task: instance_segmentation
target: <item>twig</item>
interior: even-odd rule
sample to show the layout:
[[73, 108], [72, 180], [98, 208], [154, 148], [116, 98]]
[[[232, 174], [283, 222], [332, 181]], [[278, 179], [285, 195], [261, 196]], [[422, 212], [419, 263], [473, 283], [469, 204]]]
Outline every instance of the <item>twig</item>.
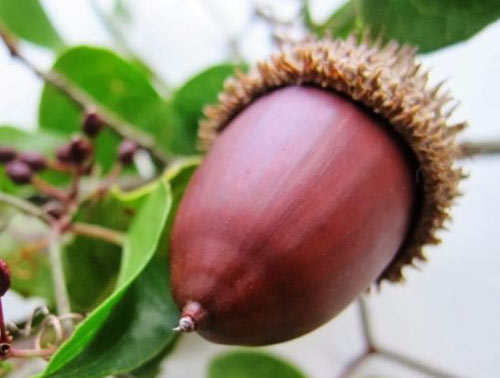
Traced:
[[369, 350], [375, 350], [375, 344], [373, 332], [369, 316], [368, 307], [365, 299], [361, 296], [358, 300], [359, 311], [360, 319], [362, 327], [362, 332], [366, 345]]
[[455, 376], [439, 370], [433, 367], [431, 367], [420, 362], [398, 353], [382, 348], [377, 349], [377, 354], [391, 360], [407, 366], [413, 369], [428, 375], [438, 378], [458, 378]]
[[25, 200], [15, 196], [2, 192], [0, 192], [0, 202], [7, 204], [18, 209], [26, 214], [31, 215], [40, 219], [49, 224], [50, 224], [55, 220], [46, 213], [39, 207]]
[[376, 346], [369, 316], [368, 308], [363, 297], [359, 297], [357, 301], [362, 329], [362, 332], [365, 343], [365, 349], [361, 354], [357, 356], [349, 363], [338, 377], [339, 378], [348, 378], [370, 357], [374, 355], [378, 355], [407, 366], [413, 369], [438, 378], [457, 378], [454, 376], [449, 374], [398, 353]]
[[61, 237], [59, 231], [55, 228], [53, 228], [49, 239], [49, 257], [51, 265], [53, 278], [55, 298], [56, 298], [56, 305], [58, 314], [65, 314], [71, 312], [69, 298], [67, 291], [62, 261]]
[[108, 109], [96, 103], [92, 98], [62, 75], [53, 71], [47, 72], [40, 69], [24, 56], [19, 50], [15, 42], [4, 30], [0, 30], [0, 36], [12, 56], [21, 62], [46, 83], [57, 89], [71, 100], [83, 110], [95, 108], [104, 122], [111, 129], [124, 138], [136, 141], [140, 146], [146, 150], [157, 160], [165, 165], [169, 163], [170, 158], [157, 146], [154, 138], [140, 131], [133, 125], [125, 121]]
[[71, 227], [71, 231], [75, 234], [92, 237], [97, 239], [101, 239], [120, 246], [123, 245], [124, 238], [124, 234], [120, 232], [96, 225], [79, 222], [75, 222]]
[[347, 378], [351, 377], [354, 372], [369, 358], [375, 353], [368, 348], [365, 351], [354, 359], [345, 367], [337, 378]]
[[482, 155], [489, 155], [500, 154], [500, 140], [493, 140], [495, 141], [475, 142], [463, 142], [460, 146], [460, 158], [468, 158], [473, 156]]

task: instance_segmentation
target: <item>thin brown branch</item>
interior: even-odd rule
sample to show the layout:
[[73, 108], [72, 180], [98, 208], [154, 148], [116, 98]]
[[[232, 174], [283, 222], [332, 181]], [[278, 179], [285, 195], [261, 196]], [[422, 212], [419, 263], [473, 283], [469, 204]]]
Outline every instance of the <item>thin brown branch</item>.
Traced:
[[337, 378], [348, 378], [352, 376], [360, 367], [366, 360], [372, 356], [374, 352], [368, 348], [361, 354], [355, 358], [345, 367]]
[[38, 67], [21, 53], [14, 39], [4, 30], [0, 32], [0, 37], [3, 41], [12, 56], [17, 59], [45, 82], [58, 90], [71, 100], [84, 111], [92, 108], [96, 109], [105, 124], [112, 130], [124, 138], [136, 141], [140, 146], [146, 150], [158, 161], [166, 165], [170, 159], [156, 144], [154, 138], [140, 131], [133, 125], [125, 121], [115, 113], [97, 103], [86, 93], [71, 82], [61, 74], [53, 71], [45, 72]]
[[494, 141], [476, 142], [463, 142], [460, 146], [460, 158], [468, 158], [473, 156], [482, 155], [489, 155], [500, 154], [500, 140], [492, 140]]
[[96, 239], [100, 239], [120, 246], [123, 245], [124, 238], [124, 234], [120, 232], [96, 225], [79, 222], [75, 222], [71, 227], [71, 230], [74, 234], [91, 237]]
[[376, 353], [381, 356], [409, 367], [415, 370], [436, 378], [457, 378], [457, 376], [452, 375], [418, 361], [393, 351], [388, 350], [383, 348], [378, 348]]

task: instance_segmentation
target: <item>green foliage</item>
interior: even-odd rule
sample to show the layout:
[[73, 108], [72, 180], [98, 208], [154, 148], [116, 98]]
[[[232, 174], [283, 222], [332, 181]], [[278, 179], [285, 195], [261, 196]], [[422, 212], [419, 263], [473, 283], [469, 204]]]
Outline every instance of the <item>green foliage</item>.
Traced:
[[[146, 75], [133, 64], [128, 62], [109, 50], [98, 48], [81, 46], [70, 49], [60, 56], [54, 65], [53, 69], [62, 74], [73, 83], [89, 95], [98, 103], [111, 110], [122, 119], [135, 125], [141, 130], [154, 136], [160, 148], [167, 152], [176, 142], [171, 120], [174, 116], [165, 103], [154, 89]], [[44, 130], [54, 130], [69, 135], [80, 130], [83, 116], [81, 109], [58, 90], [46, 84], [42, 93], [39, 110], [39, 123]], [[97, 151], [99, 163], [105, 168], [109, 168], [115, 160], [119, 138], [109, 130], [104, 130], [97, 139]]]
[[402, 43], [418, 46], [421, 52], [428, 52], [468, 39], [492, 22], [500, 18], [500, 2], [495, 0], [413, 0], [409, 1], [395, 0], [350, 0], [330, 17], [324, 24], [316, 25], [311, 21], [308, 10], [306, 8], [306, 17], [312, 30], [319, 35], [323, 35], [328, 32], [335, 36], [344, 37], [351, 32], [356, 31], [362, 33], [368, 31], [374, 39], [380, 35], [385, 41], [395, 39]]
[[[87, 317], [75, 331], [71, 338], [57, 351], [44, 373], [44, 376], [53, 376], [60, 371], [64, 371], [65, 367], [81, 355], [93, 341], [112, 314], [114, 310], [136, 280], [142, 273], [153, 257], [162, 234], [171, 205], [171, 198], [170, 189], [165, 185], [159, 185], [151, 194], [134, 219], [126, 240], [122, 257], [122, 266], [120, 272], [119, 284], [111, 296]], [[132, 348], [137, 348], [137, 345], [131, 345]]]
[[[224, 79], [234, 71], [234, 65], [224, 64], [210, 68], [190, 80], [174, 94], [170, 102], [161, 98], [152, 85], [148, 74], [135, 63], [131, 63], [121, 58], [109, 50], [91, 47], [77, 47], [69, 50], [59, 57], [53, 68], [64, 75], [98, 102], [141, 130], [153, 136], [159, 147], [167, 153], [184, 154], [193, 154], [196, 150], [198, 120], [201, 116], [203, 106], [214, 101]], [[46, 85], [42, 94], [39, 111], [39, 122], [43, 129], [56, 130], [65, 134], [71, 134], [81, 129], [82, 111], [70, 100], [54, 88]], [[98, 137], [97, 144], [98, 160], [105, 169], [109, 168], [116, 157], [116, 150], [119, 139], [108, 130]]]
[[245, 69], [245, 67], [229, 63], [224, 63], [210, 67], [199, 73], [190, 79], [180, 88], [174, 94], [171, 102], [173, 107], [177, 112], [182, 122], [185, 135], [185, 140], [191, 141], [193, 147], [196, 143], [199, 120], [203, 117], [203, 108], [207, 105], [212, 104], [216, 102], [218, 93], [222, 90], [224, 81], [233, 74], [236, 68]]
[[[141, 376], [150, 376], [155, 370], [159, 361], [171, 351], [177, 337], [172, 329], [178, 321], [178, 311], [171, 297], [168, 270], [168, 239], [176, 208], [188, 182], [198, 163], [198, 159], [188, 159], [174, 166], [158, 181], [129, 193], [125, 193], [115, 190], [112, 196], [113, 205], [107, 204], [97, 209], [88, 209], [85, 215], [91, 214], [106, 224], [114, 224], [120, 229], [120, 222], [127, 222], [127, 217], [123, 214], [133, 214], [134, 209], [140, 208], [139, 212], [134, 218], [124, 250], [117, 287], [111, 296], [87, 318], [77, 330], [68, 343], [63, 346], [53, 359], [44, 374], [51, 377], [97, 377], [135, 370]], [[86, 282], [82, 276], [79, 284]]]
[[238, 351], [227, 353], [217, 357], [212, 360], [209, 366], [208, 373], [208, 378], [277, 378], [305, 378], [306, 375], [284, 360], [267, 353], [250, 351]]
[[63, 47], [63, 42], [44, 11], [38, 0], [0, 0], [0, 24], [4, 24], [6, 28], [20, 38], [24, 39], [35, 44], [54, 49], [59, 49]]

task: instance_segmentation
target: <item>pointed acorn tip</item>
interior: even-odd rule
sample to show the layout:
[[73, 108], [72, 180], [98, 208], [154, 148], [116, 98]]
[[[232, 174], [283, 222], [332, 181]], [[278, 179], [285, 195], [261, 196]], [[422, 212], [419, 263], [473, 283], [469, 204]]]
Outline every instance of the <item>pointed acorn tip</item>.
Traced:
[[195, 331], [196, 327], [196, 324], [194, 320], [191, 316], [182, 316], [179, 321], [179, 325], [172, 330], [179, 332], [188, 333]]

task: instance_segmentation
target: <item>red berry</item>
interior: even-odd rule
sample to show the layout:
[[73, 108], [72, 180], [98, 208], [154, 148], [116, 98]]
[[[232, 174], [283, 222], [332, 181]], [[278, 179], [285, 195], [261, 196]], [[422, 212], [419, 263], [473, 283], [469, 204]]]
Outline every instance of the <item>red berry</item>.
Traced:
[[88, 137], [93, 138], [97, 136], [101, 130], [103, 126], [103, 122], [100, 116], [96, 112], [92, 111], [87, 113], [86, 112], [85, 117], [83, 123], [83, 131]]
[[16, 157], [16, 152], [13, 148], [9, 147], [0, 147], [0, 163], [7, 163], [15, 159]]
[[31, 152], [24, 152], [19, 155], [19, 160], [25, 163], [35, 172], [43, 170], [47, 167], [47, 163], [46, 159], [42, 154], [35, 152], [29, 151]]
[[32, 174], [32, 170], [29, 165], [23, 162], [17, 160], [7, 164], [5, 169], [7, 174], [12, 181], [17, 184], [28, 184], [31, 180]]
[[6, 292], [10, 289], [11, 283], [11, 274], [10, 269], [6, 262], [2, 259], [0, 259], [0, 297], [4, 296]]
[[134, 155], [137, 151], [138, 147], [137, 143], [131, 140], [125, 140], [120, 144], [118, 153], [120, 162], [123, 164], [129, 164], [132, 162]]

